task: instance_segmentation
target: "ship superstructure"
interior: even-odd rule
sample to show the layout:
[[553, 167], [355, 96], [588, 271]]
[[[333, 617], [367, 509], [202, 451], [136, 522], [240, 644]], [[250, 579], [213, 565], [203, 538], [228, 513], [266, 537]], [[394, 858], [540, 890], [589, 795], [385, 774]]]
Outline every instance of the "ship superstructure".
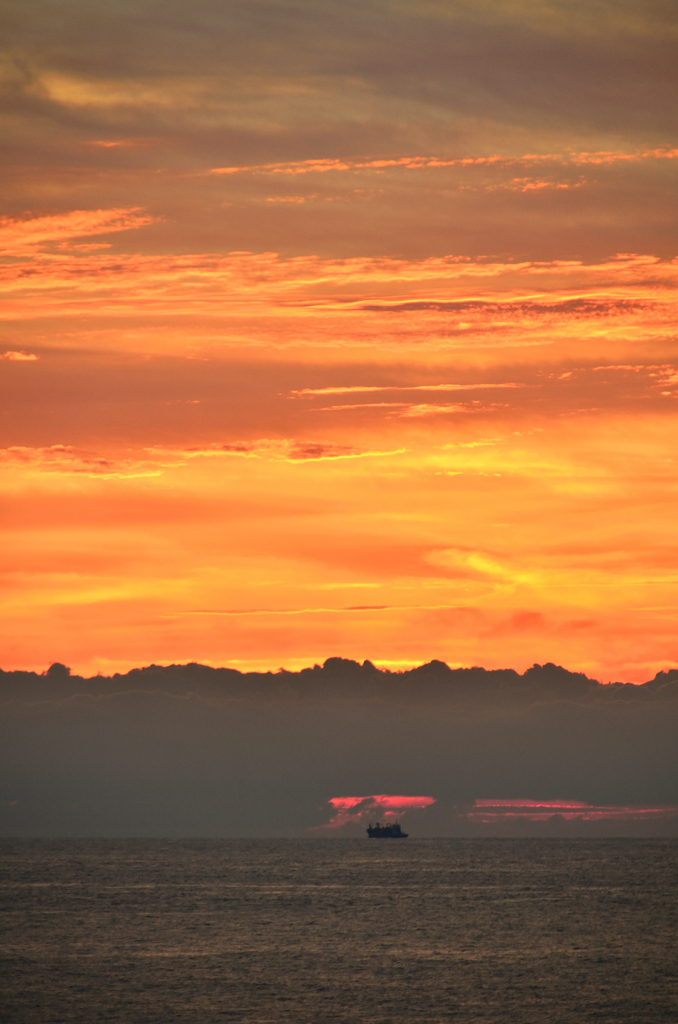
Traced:
[[367, 829], [368, 838], [407, 838], [408, 834], [403, 832], [399, 823], [382, 825], [378, 822], [373, 826], [370, 824]]

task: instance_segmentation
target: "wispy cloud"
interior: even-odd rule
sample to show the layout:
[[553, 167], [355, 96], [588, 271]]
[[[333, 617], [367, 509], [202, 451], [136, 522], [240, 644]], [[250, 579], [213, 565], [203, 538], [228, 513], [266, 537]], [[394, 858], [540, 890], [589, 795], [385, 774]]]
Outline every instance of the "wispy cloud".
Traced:
[[[201, 318], [242, 317], [230, 324], [227, 338], [220, 336], [219, 345], [328, 346], [333, 348], [406, 346], [417, 350], [475, 346], [527, 346], [548, 344], [592, 332], [600, 339], [642, 342], [672, 336], [677, 304], [678, 261], [631, 254], [587, 266], [580, 261], [508, 262], [463, 259], [453, 256], [414, 260], [383, 258], [328, 259], [315, 256], [284, 258], [274, 253], [245, 253], [156, 256], [53, 252], [38, 253], [19, 242], [22, 222], [13, 222], [8, 235], [14, 239], [13, 259], [0, 266], [1, 318], [18, 321], [46, 317], [87, 316], [90, 326], [96, 318], [181, 318], [181, 331], [163, 334], [163, 348], [186, 345], [185, 317], [195, 317], [194, 331], [214, 337], [214, 322], [201, 326]], [[129, 217], [92, 220], [85, 224], [69, 217], [62, 223], [27, 229], [27, 237], [47, 239], [88, 229], [99, 231], [112, 224], [119, 230], [140, 226], [147, 221], [133, 212]], [[471, 385], [462, 383], [438, 390], [470, 389]], [[278, 317], [275, 327], [265, 324], [264, 317]], [[292, 397], [308, 397], [312, 392], [302, 389]], [[370, 317], [384, 318], [377, 331]], [[521, 386], [507, 381], [504, 388]]]
[[184, 466], [193, 460], [240, 457], [276, 462], [298, 463], [389, 456], [402, 453], [405, 449], [377, 450], [327, 442], [296, 439], [264, 439], [208, 445], [199, 447], [149, 447], [131, 457], [116, 455], [102, 455], [73, 446], [60, 444], [44, 447], [12, 446], [0, 450], [0, 464], [32, 472], [72, 474], [96, 477], [123, 477], [156, 476], [168, 469]]
[[312, 606], [300, 608], [279, 608], [271, 607], [249, 608], [211, 608], [191, 609], [174, 612], [171, 617], [182, 615], [191, 616], [300, 616], [333, 614], [338, 613], [387, 610], [389, 605], [366, 605], [337, 606]]
[[124, 208], [88, 210], [75, 210], [65, 214], [24, 219], [0, 218], [0, 251], [9, 254], [23, 254], [43, 245], [61, 240], [135, 229], [151, 224], [154, 218], [141, 212], [139, 208]]
[[175, 453], [180, 457], [188, 458], [233, 455], [266, 460], [296, 462], [369, 457], [397, 454], [395, 450], [386, 451], [364, 449], [348, 445], [336, 444], [320, 441], [313, 441], [290, 439], [268, 439], [264, 438], [251, 441], [227, 443], [222, 445], [217, 444], [201, 448], [192, 448], [176, 449]]
[[542, 822], [557, 818], [568, 821], [637, 821], [651, 819], [666, 820], [678, 817], [678, 805], [653, 806], [598, 806], [570, 800], [496, 799], [478, 799], [471, 810], [463, 812], [463, 816], [470, 822], [492, 824], [500, 822], [521, 821]]
[[333, 386], [321, 388], [307, 388], [291, 391], [289, 397], [293, 398], [302, 397], [320, 396], [336, 394], [371, 393], [389, 391], [409, 391], [448, 392], [471, 390], [505, 388], [520, 388], [528, 386], [523, 383], [441, 383], [439, 384], [413, 385], [371, 385]]
[[90, 451], [84, 451], [73, 446], [58, 444], [44, 447], [12, 446], [0, 450], [0, 463], [7, 467], [34, 473], [61, 474], [94, 477], [118, 477], [122, 478], [157, 475], [162, 472], [162, 465], [136, 457], [126, 458], [101, 456]]
[[479, 411], [483, 408], [488, 409], [479, 405], [465, 405], [457, 404], [437, 405], [429, 403], [422, 403], [420, 404], [413, 404], [409, 406], [403, 411], [402, 415], [407, 418], [416, 418], [455, 413]]
[[130, 148], [146, 148], [155, 144], [159, 141], [157, 138], [131, 137], [126, 138], [114, 139], [104, 139], [88, 140], [85, 145], [99, 148], [108, 149], [121, 148], [125, 149]]
[[480, 407], [473, 405], [466, 405], [450, 403], [446, 405], [435, 405], [427, 403], [416, 404], [404, 402], [391, 402], [366, 403], [341, 404], [316, 408], [314, 412], [340, 412], [371, 409], [400, 409], [399, 415], [405, 417], [420, 417], [443, 414], [480, 411]]
[[8, 350], [1, 354], [0, 355], [0, 359], [8, 361], [12, 361], [23, 362], [27, 361], [31, 362], [39, 359], [38, 355], [31, 353], [27, 353], [22, 350], [17, 351], [15, 350]]
[[498, 154], [487, 156], [464, 157], [449, 159], [431, 156], [409, 156], [393, 158], [374, 158], [366, 157], [353, 160], [349, 159], [325, 158], [279, 163], [244, 165], [212, 168], [209, 173], [226, 175], [247, 173], [296, 175], [351, 171], [370, 170], [382, 171], [394, 168], [409, 170], [425, 170], [458, 167], [513, 167], [520, 165], [560, 164], [567, 166], [601, 165], [622, 162], [626, 163], [650, 160], [670, 160], [678, 158], [678, 149], [668, 146], [630, 152], [609, 150], [593, 152], [582, 151], [578, 152], [570, 151], [546, 154], [525, 154], [513, 156]]

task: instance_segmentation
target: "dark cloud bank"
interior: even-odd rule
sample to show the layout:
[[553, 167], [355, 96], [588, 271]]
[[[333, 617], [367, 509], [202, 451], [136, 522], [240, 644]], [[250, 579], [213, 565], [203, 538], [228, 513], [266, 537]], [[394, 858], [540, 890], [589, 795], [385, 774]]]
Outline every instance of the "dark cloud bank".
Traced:
[[1, 750], [0, 834], [7, 836], [311, 836], [363, 834], [359, 823], [328, 831], [330, 797], [386, 793], [434, 796], [437, 803], [423, 810], [409, 811], [404, 819], [412, 835], [678, 835], [678, 817], [670, 815], [653, 819], [509, 821], [483, 825], [464, 816], [475, 799], [578, 800], [592, 805], [651, 806], [678, 804], [678, 671], [661, 672], [645, 685], [605, 685], [551, 664], [533, 667], [521, 675], [511, 670], [451, 669], [437, 661], [403, 673], [380, 672], [372, 664], [333, 659], [302, 672], [246, 673], [197, 665], [149, 667], [110, 677], [80, 678], [55, 665], [44, 675], [27, 672], [0, 672]]

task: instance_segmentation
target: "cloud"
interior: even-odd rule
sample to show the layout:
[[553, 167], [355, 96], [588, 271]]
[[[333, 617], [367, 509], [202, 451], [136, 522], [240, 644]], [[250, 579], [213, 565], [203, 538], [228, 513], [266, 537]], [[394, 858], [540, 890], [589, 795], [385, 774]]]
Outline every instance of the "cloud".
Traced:
[[445, 567], [454, 575], [465, 577], [483, 579], [491, 579], [502, 585], [511, 586], [534, 583], [539, 575], [534, 569], [516, 564], [515, 559], [486, 550], [472, 550], [461, 548], [451, 548], [440, 550], [432, 550], [426, 558], [433, 565]]
[[[403, 416], [409, 418], [417, 418], [452, 413], [481, 411], [481, 407], [455, 404], [442, 405], [438, 405], [427, 403], [409, 405], [402, 413]], [[482, 411], [487, 411], [487, 407], [482, 407]]]
[[379, 611], [389, 608], [385, 605], [351, 605], [353, 606], [335, 607], [276, 608], [270, 607], [265, 608], [203, 609], [194, 609], [176, 613], [176, 615], [221, 616], [241, 615], [292, 616], [315, 614], [319, 615], [361, 611]]
[[439, 405], [425, 403], [417, 404], [402, 402], [386, 402], [368, 403], [349, 403], [315, 408], [313, 411], [320, 412], [342, 412], [372, 409], [384, 409], [401, 410], [396, 414], [401, 417], [412, 418], [424, 417], [441, 414], [479, 412], [488, 410], [489, 406], [453, 404]]
[[159, 140], [150, 138], [146, 139], [137, 137], [128, 138], [113, 140], [87, 140], [86, 145], [107, 149], [114, 148], [131, 148], [148, 147], [158, 142]]
[[396, 303], [381, 303], [361, 306], [364, 311], [390, 313], [424, 313], [461, 314], [466, 319], [474, 314], [499, 316], [503, 319], [516, 317], [522, 320], [539, 317], [546, 318], [554, 314], [559, 318], [594, 318], [636, 314], [648, 317], [661, 308], [654, 299], [626, 298], [621, 296], [597, 294], [592, 297], [580, 296], [553, 301], [526, 300], [522, 297], [507, 299], [503, 301], [484, 299], [458, 300], [454, 301], [436, 300], [403, 301]]
[[324, 412], [349, 411], [378, 408], [403, 409], [410, 407], [410, 403], [404, 402], [375, 402], [371, 403], [368, 402], [364, 403], [348, 403], [337, 405], [318, 407], [313, 411]]
[[143, 213], [136, 207], [121, 209], [75, 210], [65, 214], [23, 219], [0, 218], [0, 251], [10, 255], [22, 255], [44, 245], [66, 239], [137, 229], [152, 223], [154, 218]]
[[333, 810], [333, 815], [330, 822], [320, 827], [324, 829], [339, 829], [350, 823], [364, 823], [369, 818], [381, 817], [385, 822], [402, 817], [409, 810], [426, 808], [436, 803], [435, 798], [428, 796], [409, 796], [382, 794], [370, 796], [331, 797], [328, 802]]
[[[581, 136], [637, 134], [638, 139], [672, 138], [673, 110], [664, 100], [672, 85], [672, 10], [666, 2], [644, 6], [606, 1], [596, 5], [432, 3], [410, 7], [393, 0], [367, 5], [361, 12], [359, 34], [352, 7], [319, 8], [308, 0], [288, 5], [262, 0], [253, 6], [240, 0], [221, 9], [202, 1], [186, 12], [176, 0], [163, 6], [161, 14], [145, 0], [130, 15], [92, 7], [79, 0], [73, 3], [73, 23], [64, 20], [50, 5], [39, 0], [31, 12], [16, 13], [7, 43], [8, 101], [28, 115], [90, 126], [95, 139], [142, 136], [189, 127], [221, 159], [233, 150], [209, 138], [230, 128], [249, 158], [268, 148], [297, 163], [313, 150], [283, 144], [304, 124], [322, 121], [325, 140], [346, 124], [360, 140], [377, 136], [381, 151], [404, 121], [420, 130], [410, 132], [410, 146], [445, 136], [459, 136], [459, 125], [480, 123], [491, 140], [498, 127], [520, 127], [538, 136], [577, 126]], [[255, 144], [260, 134], [283, 137], [275, 148]], [[224, 46], [230, 47], [227, 67], [223, 60]]]
[[267, 197], [266, 202], [273, 203], [284, 203], [303, 204], [316, 196], [309, 196], [305, 197], [299, 196], [279, 196], [277, 197]]
[[671, 821], [678, 818], [678, 805], [670, 805], [658, 807], [593, 806], [583, 802], [562, 800], [541, 801], [526, 799], [480, 799], [475, 801], [472, 809], [463, 812], [463, 816], [470, 822], [493, 824], [508, 822], [550, 822], [555, 816], [563, 821], [587, 822], [600, 821], [636, 822], [652, 819], [656, 821]]
[[[313, 407], [313, 412], [348, 412], [357, 410], [378, 409], [400, 410], [397, 415], [407, 418], [419, 418], [441, 414], [477, 412], [486, 412], [491, 408], [496, 408], [498, 404], [484, 405], [477, 400], [466, 404], [450, 403], [446, 404], [416, 403], [397, 401], [346, 403], [328, 406]], [[443, 384], [424, 385], [342, 386], [312, 389], [308, 388], [290, 392], [289, 398], [303, 398], [322, 397], [328, 395], [349, 395], [380, 392], [460, 392], [458, 391], [527, 387], [527, 384], [507, 383], [491, 384], [487, 383]]]
[[[655, 342], [671, 339], [675, 315], [678, 262], [630, 254], [598, 264], [564, 261], [514, 263], [464, 259], [454, 256], [416, 260], [385, 258], [328, 259], [315, 256], [284, 258], [274, 253], [245, 253], [153, 256], [57, 252], [16, 259], [0, 268], [3, 319], [17, 323], [39, 319], [85, 317], [88, 332], [99, 322], [133, 320], [146, 336], [149, 325], [164, 321], [163, 335], [154, 342], [165, 351], [223, 348], [367, 348], [447, 351], [451, 348], [543, 346], [595, 338], [599, 344]], [[217, 324], [230, 318], [226, 336]], [[192, 318], [190, 336], [184, 330], [188, 318]]]
[[21, 362], [30, 361], [36, 361], [40, 358], [38, 355], [21, 351], [8, 350], [1, 354], [0, 355], [0, 359], [10, 361], [17, 361]]
[[7, 467], [34, 473], [60, 474], [82, 476], [95, 478], [116, 477], [122, 478], [150, 476], [158, 475], [162, 471], [163, 465], [136, 458], [113, 458], [99, 455], [95, 453], [79, 450], [73, 446], [58, 444], [44, 447], [11, 446], [0, 450], [0, 463]]
[[[395, 450], [386, 451], [361, 449], [353, 446], [317, 441], [290, 439], [268, 439], [264, 438], [251, 441], [217, 444], [207, 447], [194, 449], [190, 448], [177, 449], [173, 452], [178, 458], [213, 457], [232, 455], [277, 461], [295, 462], [372, 457], [397, 454]], [[167, 450], [158, 450], [158, 454], [168, 453]]]
[[318, 388], [307, 388], [291, 391], [289, 397], [293, 398], [341, 394], [367, 393], [389, 391], [426, 391], [430, 392], [445, 391], [453, 391], [504, 388], [521, 388], [528, 385], [521, 383], [434, 383], [425, 385], [368, 385], [342, 386]]
[[[548, 154], [530, 154], [517, 156], [493, 155], [447, 159], [430, 156], [417, 156], [386, 159], [365, 158], [357, 160], [343, 160], [330, 158], [258, 165], [215, 168], [210, 170], [210, 174], [225, 175], [239, 174], [300, 175], [334, 172], [386, 170], [396, 168], [406, 170], [438, 170], [446, 168], [501, 167], [531, 166], [550, 163], [568, 166], [602, 165], [650, 160], [672, 160], [678, 158], [678, 148], [664, 147], [632, 153], [620, 151], [612, 151]], [[546, 187], [567, 188], [573, 186], [522, 178], [513, 178], [505, 187], [541, 188]]]
[[[149, 288], [156, 293], [183, 283], [202, 286], [192, 302], [190, 292], [177, 292], [190, 308], [200, 308], [201, 299], [238, 304], [252, 299], [278, 303], [298, 301], [305, 309], [315, 305], [368, 312], [495, 312], [580, 314], [651, 312], [673, 298], [662, 290], [675, 284], [678, 273], [678, 260], [662, 261], [651, 255], [625, 254], [600, 264], [586, 265], [580, 261], [518, 262], [476, 261], [453, 255], [416, 260], [377, 257], [330, 259], [313, 256], [285, 258], [276, 253], [233, 252], [223, 256], [216, 254], [151, 256], [59, 255], [35, 263], [27, 275], [24, 261], [6, 265], [3, 276], [5, 290], [60, 287], [71, 284], [83, 289], [83, 299], [91, 287], [133, 288], [125, 306], [142, 299]], [[367, 305], [359, 292], [374, 292], [386, 286], [391, 292], [396, 285], [405, 293], [426, 290], [423, 295]], [[521, 290], [538, 288], [559, 293], [555, 302], [521, 294]], [[518, 292], [497, 298], [478, 297], [478, 289], [493, 288]], [[614, 294], [614, 288], [653, 288], [644, 295]], [[471, 296], [443, 296], [447, 286], [471, 290]], [[352, 289], [347, 296], [336, 298], [336, 288], [346, 284]], [[143, 225], [132, 217], [120, 230]], [[64, 224], [64, 233], [75, 236], [71, 223]], [[21, 228], [7, 232], [21, 239]], [[209, 286], [216, 286], [218, 292], [210, 296]], [[30, 222], [11, 222], [15, 226]]]
[[264, 439], [236, 442], [199, 447], [149, 447], [135, 457], [122, 457], [118, 455], [102, 455], [67, 445], [54, 445], [43, 447], [11, 446], [0, 450], [0, 464], [34, 473], [61, 474], [94, 477], [129, 478], [161, 475], [165, 470], [186, 466], [191, 460], [222, 458], [237, 456], [275, 462], [300, 463], [315, 461], [377, 457], [398, 454], [404, 449], [381, 450], [361, 448], [328, 442], [296, 439]]

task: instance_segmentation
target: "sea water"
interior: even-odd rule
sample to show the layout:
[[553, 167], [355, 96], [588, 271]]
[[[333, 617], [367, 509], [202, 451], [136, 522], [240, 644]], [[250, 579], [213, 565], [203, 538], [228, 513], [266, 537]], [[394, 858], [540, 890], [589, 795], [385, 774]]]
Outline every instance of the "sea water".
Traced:
[[211, 1022], [511, 1022], [678, 1022], [678, 842], [669, 840], [408, 840], [7, 840], [0, 842], [2, 917], [2, 966], [0, 1018], [3, 1022], [124, 1022], [128, 1024], [207, 1024]]

